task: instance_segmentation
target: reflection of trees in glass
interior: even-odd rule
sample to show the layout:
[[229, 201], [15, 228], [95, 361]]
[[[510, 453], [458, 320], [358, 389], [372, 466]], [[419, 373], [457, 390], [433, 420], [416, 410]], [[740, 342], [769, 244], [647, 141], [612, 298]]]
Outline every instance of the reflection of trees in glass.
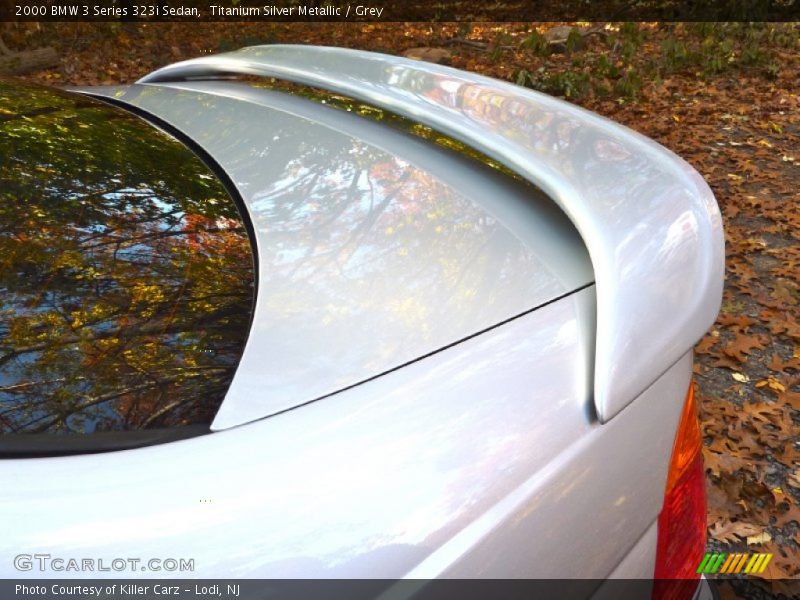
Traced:
[[87, 99], [50, 90], [0, 81], [0, 380], [0, 432], [48, 432], [69, 433], [150, 428], [210, 422], [229, 385], [247, 335], [252, 299], [252, 262], [249, 243], [234, 204], [208, 168], [180, 143], [124, 112]]

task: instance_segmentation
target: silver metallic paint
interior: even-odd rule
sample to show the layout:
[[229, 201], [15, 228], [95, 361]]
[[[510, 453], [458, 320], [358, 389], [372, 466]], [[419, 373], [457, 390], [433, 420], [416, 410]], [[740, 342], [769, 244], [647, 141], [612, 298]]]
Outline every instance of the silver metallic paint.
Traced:
[[[650, 525], [660, 509], [669, 454], [691, 368], [691, 354], [687, 354], [613, 421], [603, 426], [586, 413], [592, 399], [586, 361], [592, 350], [593, 289], [587, 289], [430, 357], [322, 401], [266, 419], [199, 438], [130, 451], [59, 458], [0, 461], [0, 481], [9, 482], [0, 493], [5, 526], [0, 541], [0, 577], [42, 577], [42, 573], [14, 571], [11, 559], [20, 552], [41, 552], [63, 557], [195, 557], [195, 577], [602, 577], [609, 574]], [[80, 577], [86, 574], [62, 571], [58, 577]], [[132, 572], [124, 575], [143, 578], [151, 574]], [[120, 577], [112, 572], [92, 574], [103, 577]]]
[[553, 198], [574, 222], [587, 246], [594, 266], [598, 299], [598, 326], [594, 393], [597, 412], [603, 422], [614, 416], [700, 338], [715, 319], [721, 300], [724, 263], [724, 241], [719, 210], [709, 186], [687, 163], [654, 142], [622, 126], [557, 99], [496, 80], [445, 67], [385, 55], [338, 48], [278, 45], [245, 48], [234, 52], [177, 63], [157, 70], [139, 81], [148, 84], [233, 73], [276, 77], [345, 94], [409, 117], [468, 143], [519, 172]]
[[[240, 191], [254, 226], [259, 260], [259, 280], [251, 332], [234, 379], [212, 426], [216, 431], [268, 416], [358, 383], [444, 347], [590, 283], [593, 275], [588, 255], [576, 230], [560, 210], [537, 190], [477, 163], [381, 124], [301, 98], [232, 82], [201, 82], [176, 86], [136, 86], [105, 92], [118, 100], [157, 115], [201, 145], [226, 171]], [[350, 172], [362, 171], [357, 182]], [[215, 118], [196, 118], [203, 112]]]
[[655, 571], [658, 530], [658, 521], [655, 520], [609, 576], [608, 579], [634, 579], [639, 580], [652, 578]]
[[646, 585], [646, 581], [652, 579], [655, 570], [656, 560], [658, 528], [656, 519], [608, 577], [608, 581], [601, 584], [592, 596], [590, 600], [617, 600], [621, 598], [652, 598], [652, 585]]

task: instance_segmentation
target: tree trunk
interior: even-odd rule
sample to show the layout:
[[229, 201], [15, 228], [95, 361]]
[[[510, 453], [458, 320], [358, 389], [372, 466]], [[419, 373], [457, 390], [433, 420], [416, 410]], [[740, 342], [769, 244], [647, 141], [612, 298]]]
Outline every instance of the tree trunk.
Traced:
[[0, 74], [18, 74], [30, 71], [53, 67], [59, 64], [58, 56], [54, 48], [50, 47], [45, 47], [32, 50], [17, 52], [12, 52], [8, 54], [0, 52]]

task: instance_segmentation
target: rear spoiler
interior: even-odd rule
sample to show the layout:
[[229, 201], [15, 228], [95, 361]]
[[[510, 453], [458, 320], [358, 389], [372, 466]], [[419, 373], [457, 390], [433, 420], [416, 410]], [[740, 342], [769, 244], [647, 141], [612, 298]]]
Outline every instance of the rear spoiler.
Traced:
[[724, 268], [724, 240], [720, 212], [710, 188], [692, 167], [662, 146], [622, 126], [563, 101], [521, 87], [455, 69], [386, 55], [331, 47], [276, 45], [253, 47], [173, 64], [145, 76], [138, 83], [151, 84], [229, 75], [252, 75], [277, 78], [323, 89], [375, 105], [428, 126], [475, 148], [528, 179], [556, 202], [575, 224], [587, 247], [595, 273], [597, 310], [594, 400], [599, 421], [608, 421], [660, 376], [698, 341], [715, 320], [721, 302]]

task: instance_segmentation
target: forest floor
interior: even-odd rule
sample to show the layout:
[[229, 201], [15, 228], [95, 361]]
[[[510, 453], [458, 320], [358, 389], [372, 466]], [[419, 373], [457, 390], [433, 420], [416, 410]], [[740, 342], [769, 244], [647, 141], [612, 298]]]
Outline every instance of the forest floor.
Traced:
[[726, 280], [722, 308], [717, 322], [697, 346], [694, 366], [704, 437], [708, 487], [709, 547], [722, 552], [770, 552], [775, 555], [763, 577], [774, 580], [800, 577], [800, 193], [800, 31], [796, 24], [596, 24], [587, 37], [574, 36], [555, 48], [542, 34], [558, 24], [500, 23], [478, 24], [405, 23], [331, 24], [175, 24], [153, 23], [144, 25], [90, 24], [18, 25], [3, 33], [7, 44], [19, 49], [47, 45], [55, 47], [61, 58], [59, 67], [27, 74], [25, 78], [51, 85], [128, 83], [166, 63], [258, 43], [307, 43], [342, 46], [398, 54], [415, 47], [445, 49], [450, 65], [532, 87], [556, 95], [622, 123], [658, 141], [687, 160], [707, 179], [720, 205], [726, 230]]

